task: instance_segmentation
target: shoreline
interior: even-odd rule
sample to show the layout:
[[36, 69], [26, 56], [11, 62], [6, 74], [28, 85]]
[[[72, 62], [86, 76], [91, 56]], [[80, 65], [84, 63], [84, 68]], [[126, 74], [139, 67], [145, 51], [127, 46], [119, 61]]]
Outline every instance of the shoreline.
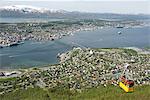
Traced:
[[[50, 66], [60, 65], [60, 60], [59, 58], [59, 62], [55, 64], [50, 64], [52, 63], [37, 66], [32, 67], [31, 65], [31, 67], [29, 66], [25, 67], [25, 66], [22, 68], [11, 68], [13, 69], [8, 68], [4, 69], [3, 68], [1, 69], [0, 67], [0, 72], [5, 71], [12, 71], [25, 70], [37, 68], [38, 69], [46, 68]], [[109, 50], [114, 49], [130, 49], [135, 51], [139, 54], [150, 54], [150, 50], [149, 47], [147, 51], [146, 49], [147, 47], [142, 48], [136, 47], [118, 47], [116, 48], [87, 48], [90, 49], [111, 49]], [[68, 51], [74, 50], [72, 49]], [[62, 55], [60, 53], [57, 54]], [[68, 52], [67, 50], [66, 52]]]
[[25, 41], [27, 41], [31, 40], [39, 42], [46, 41], [55, 41], [55, 40], [63, 38], [65, 36], [69, 36], [73, 35], [77, 32], [91, 31], [96, 31], [94, 30], [103, 29], [100, 27], [94, 27], [86, 29], [81, 30], [83, 29], [77, 30], [73, 30], [75, 31], [64, 33], [66, 34], [62, 34], [58, 36], [57, 35], [59, 34], [56, 33], [56, 38], [55, 36], [47, 40], [40, 40], [32, 39], [32, 36], [30, 40], [30, 38], [26, 40], [26, 39], [20, 42], [21, 41], [19, 41], [5, 45], [0, 45], [0, 47], [1, 49], [6, 47], [10, 47], [19, 45], [24, 44]]
[[[60, 39], [66, 36], [75, 34], [76, 32], [87, 31], [91, 31], [100, 29], [105, 28], [137, 28], [147, 27], [147, 26], [142, 24], [142, 23], [137, 21], [139, 24], [140, 25], [130, 25], [136, 23], [136, 21], [134, 21], [131, 22], [127, 24], [123, 24], [119, 22], [115, 22], [104, 20], [95, 20], [97, 19], [90, 21], [86, 20], [66, 21], [58, 21], [42, 23], [43, 22], [37, 23], [23, 23], [17, 24], [19, 23], [13, 23], [16, 25], [10, 24], [1, 24], [0, 22], [0, 26], [2, 26], [4, 27], [0, 29], [1, 31], [0, 36], [1, 34], [0, 41], [0, 48], [10, 47], [11, 46], [20, 45], [20, 42], [23, 42], [28, 40], [43, 41], [53, 41], [56, 39]], [[123, 27], [118, 27], [118, 25], [122, 26]], [[9, 30], [6, 29], [10, 28], [9, 29]], [[103, 24], [101, 25], [98, 24]]]
[[[79, 47], [60, 54], [59, 59], [60, 59], [60, 63], [59, 64], [43, 66], [44, 67], [36, 67], [13, 71], [10, 71], [0, 72], [0, 76], [1, 88], [7, 91], [1, 91], [0, 94], [3, 94], [14, 91], [14, 88], [17, 89], [27, 89], [31, 87], [36, 87], [45, 88], [49, 89], [61, 86], [67, 87], [69, 83], [69, 86], [70, 90], [80, 90], [80, 91], [87, 88], [97, 87], [101, 85], [105, 87], [109, 86], [110, 84], [115, 86], [118, 85], [119, 78], [124, 69], [124, 65], [128, 64], [131, 66], [129, 71], [133, 76], [135, 84], [135, 86], [138, 85], [148, 85], [150, 84], [149, 80], [150, 80], [148, 77], [150, 72], [149, 67], [149, 60], [150, 54], [139, 54], [135, 51], [130, 49], [120, 48], [105, 48], [101, 49], [88, 48], [81, 48]], [[13, 86], [14, 81], [17, 87], [14, 87]], [[1, 84], [4, 82], [6, 84]]]
[[[96, 26], [91, 28], [85, 29], [75, 30], [70, 32], [59, 34], [61, 35], [57, 36], [58, 34], [57, 33], [54, 35], [57, 35], [53, 37], [49, 36], [52, 37], [50, 39], [42, 40], [33, 39], [31, 35], [31, 38], [21, 40], [20, 42], [20, 40], [15, 42], [13, 42], [9, 44], [5, 45], [4, 43], [4, 45], [0, 44], [0, 49], [4, 49], [3, 48], [16, 46], [24, 44], [24, 42], [29, 41], [39, 42], [54, 41], [59, 39], [63, 39], [61, 38], [68, 36], [72, 36], [78, 32], [80, 32], [93, 31], [100, 30], [106, 28], [117, 28], [115, 27], [106, 27], [108, 26], [100, 27]], [[132, 27], [129, 28], [137, 28], [150, 27], [150, 26], [136, 26]], [[132, 49], [137, 50], [138, 50], [139, 47], [131, 47], [132, 48]], [[117, 48], [125, 48], [127, 47], [119, 47]], [[123, 27], [125, 29], [130, 27]], [[129, 48], [130, 48], [130, 47], [128, 47], [126, 48]], [[141, 47], [140, 49], [142, 49]]]
[[125, 47], [125, 49], [130, 49], [134, 50], [140, 54], [150, 54], [150, 49], [147, 50], [142, 48], [132, 47]]

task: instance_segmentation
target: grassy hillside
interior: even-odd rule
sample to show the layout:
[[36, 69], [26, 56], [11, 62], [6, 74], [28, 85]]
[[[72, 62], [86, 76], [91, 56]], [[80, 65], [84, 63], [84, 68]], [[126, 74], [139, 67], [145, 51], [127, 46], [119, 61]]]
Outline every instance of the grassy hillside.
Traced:
[[3, 95], [0, 95], [1, 100], [150, 100], [150, 86], [148, 85], [144, 85], [146, 86], [141, 86], [135, 87], [135, 91], [132, 93], [126, 93], [118, 87], [113, 86], [109, 86], [105, 87], [101, 86], [97, 88], [87, 89], [89, 90], [84, 90], [84, 91], [80, 93], [78, 91], [78, 93], [74, 91], [70, 91], [66, 89], [57, 88], [49, 90], [45, 90], [38, 88], [30, 88], [26, 90], [20, 90]]

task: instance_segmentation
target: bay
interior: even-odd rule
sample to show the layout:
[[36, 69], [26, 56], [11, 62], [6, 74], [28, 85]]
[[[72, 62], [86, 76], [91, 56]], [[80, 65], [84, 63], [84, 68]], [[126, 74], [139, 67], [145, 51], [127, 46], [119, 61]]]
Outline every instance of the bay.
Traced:
[[[73, 46], [77, 46], [95, 48], [107, 48], [126, 47], [137, 47], [139, 48], [150, 47], [150, 29], [149, 27], [145, 27], [139, 28], [141, 27], [137, 28], [106, 28], [93, 31], [85, 31], [74, 33], [74, 35], [64, 37], [61, 39], [53, 41], [38, 42], [36, 41], [25, 41], [25, 43], [17, 46], [9, 47], [4, 48], [0, 49], [0, 69], [5, 69], [12, 68], [10, 69], [17, 68], [22, 68], [35, 67], [40, 67], [49, 64], [55, 64], [59, 62], [59, 59], [57, 58], [57, 54], [65, 52], [72, 49]], [[122, 34], [117, 34], [120, 30]]]

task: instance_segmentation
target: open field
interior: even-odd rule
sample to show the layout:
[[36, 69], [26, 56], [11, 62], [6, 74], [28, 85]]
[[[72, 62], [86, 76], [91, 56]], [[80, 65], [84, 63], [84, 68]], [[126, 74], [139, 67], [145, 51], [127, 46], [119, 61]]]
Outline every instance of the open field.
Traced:
[[73, 91], [70, 91], [66, 89], [60, 88], [48, 90], [44, 90], [39, 88], [30, 88], [26, 90], [19, 90], [14, 92], [8, 93], [4, 95], [0, 95], [1, 100], [142, 100], [149, 100], [150, 98], [150, 86], [148, 85], [144, 85], [146, 86], [141, 86], [135, 87], [135, 91], [132, 93], [126, 93], [121, 89], [119, 87], [111, 86], [106, 86], [108, 87], [99, 86], [98, 88], [94, 88], [85, 90], [84, 89], [81, 93]]

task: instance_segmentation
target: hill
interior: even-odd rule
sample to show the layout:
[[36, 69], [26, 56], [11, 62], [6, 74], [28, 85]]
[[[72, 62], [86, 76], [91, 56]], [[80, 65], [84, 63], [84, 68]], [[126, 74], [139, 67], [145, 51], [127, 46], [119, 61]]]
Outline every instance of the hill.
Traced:
[[146, 86], [141, 86], [135, 87], [135, 91], [132, 93], [126, 93], [118, 87], [112, 86], [105, 87], [101, 86], [97, 88], [94, 88], [85, 90], [82, 92], [81, 93], [73, 91], [68, 91], [67, 89], [63, 89], [57, 88], [49, 90], [44, 90], [40, 88], [30, 88], [26, 90], [20, 90], [3, 95], [0, 95], [1, 100], [52, 100], [50, 99], [55, 100], [141, 100], [142, 97], [142, 100], [149, 100], [150, 98], [150, 86], [148, 85], [144, 85]]

